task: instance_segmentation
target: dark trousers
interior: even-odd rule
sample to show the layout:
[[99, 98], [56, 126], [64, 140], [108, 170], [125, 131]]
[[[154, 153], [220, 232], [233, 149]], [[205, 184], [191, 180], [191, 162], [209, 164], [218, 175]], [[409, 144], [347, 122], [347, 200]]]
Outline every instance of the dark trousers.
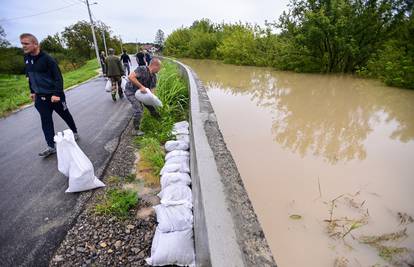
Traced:
[[112, 95], [116, 95], [117, 90], [119, 95], [121, 98], [123, 94], [123, 92], [121, 86], [122, 82], [122, 78], [119, 76], [111, 76], [107, 78], [110, 78], [112, 86], [112, 91], [111, 89]]
[[41, 118], [42, 127], [45, 137], [47, 143], [49, 147], [54, 147], [54, 141], [53, 139], [55, 134], [54, 130], [54, 126], [52, 114], [54, 110], [67, 124], [71, 130], [75, 133], [77, 133], [77, 129], [74, 120], [67, 107], [65, 97], [64, 95], [60, 97], [60, 101], [55, 103], [51, 103], [51, 95], [45, 96], [36, 95], [35, 102], [35, 106], [39, 113]]
[[128, 76], [130, 73], [130, 64], [128, 63], [123, 63], [124, 68], [126, 71]]
[[133, 112], [133, 121], [134, 127], [137, 131], [140, 127], [140, 125], [144, 109], [145, 106], [149, 111], [151, 115], [152, 116], [158, 119], [161, 117], [155, 107], [146, 105], [142, 103], [135, 98], [135, 93], [129, 90], [125, 90], [125, 94], [127, 98], [130, 102], [132, 106]]

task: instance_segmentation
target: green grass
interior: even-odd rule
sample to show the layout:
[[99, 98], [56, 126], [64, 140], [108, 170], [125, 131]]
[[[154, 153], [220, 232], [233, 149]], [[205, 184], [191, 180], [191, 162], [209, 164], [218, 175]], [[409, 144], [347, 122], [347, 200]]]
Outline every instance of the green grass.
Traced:
[[153, 175], [158, 176], [160, 172], [160, 171], [164, 165], [164, 160], [165, 154], [163, 149], [160, 145], [159, 141], [157, 139], [150, 137], [144, 137], [144, 138], [139, 139], [138, 144], [140, 148], [140, 156], [142, 161], [149, 163], [150, 168], [151, 166], [151, 171]]
[[140, 160], [138, 164], [139, 173], [147, 186], [159, 186], [159, 174], [164, 164], [164, 160], [165, 154], [162, 145], [167, 141], [173, 139], [173, 135], [171, 133], [174, 123], [180, 121], [187, 119], [189, 100], [188, 89], [187, 84], [180, 74], [176, 64], [168, 61], [163, 61], [161, 70], [158, 75], [158, 81], [156, 94], [163, 103], [163, 108], [157, 108], [162, 118], [158, 119], [151, 116], [149, 112], [145, 109], [140, 128], [145, 132], [145, 136], [136, 138], [135, 143], [139, 146]]
[[110, 215], [115, 216], [122, 219], [127, 217], [131, 208], [135, 207], [138, 202], [138, 197], [136, 192], [130, 190], [116, 189], [110, 189], [105, 192], [105, 194], [102, 199], [102, 203], [97, 204], [95, 208], [96, 213], [102, 215]]
[[126, 183], [132, 183], [136, 181], [136, 178], [134, 173], [130, 173], [132, 174], [128, 174], [127, 177], [126, 175], [124, 179]]
[[98, 64], [96, 59], [94, 59], [87, 61], [83, 66], [76, 70], [64, 73], [63, 72], [64, 84], [65, 89], [89, 79], [97, 75], [97, 71], [96, 70], [100, 67]]
[[[16, 109], [22, 105], [30, 103], [31, 101], [29, 97], [30, 93], [28, 86], [28, 81], [24, 75], [8, 75], [0, 74], [0, 117], [4, 116], [9, 112]], [[63, 72], [64, 86], [65, 89], [79, 83], [84, 81], [96, 75], [97, 74], [96, 69], [99, 68], [96, 58], [86, 62], [83, 66], [76, 70], [64, 73]]]

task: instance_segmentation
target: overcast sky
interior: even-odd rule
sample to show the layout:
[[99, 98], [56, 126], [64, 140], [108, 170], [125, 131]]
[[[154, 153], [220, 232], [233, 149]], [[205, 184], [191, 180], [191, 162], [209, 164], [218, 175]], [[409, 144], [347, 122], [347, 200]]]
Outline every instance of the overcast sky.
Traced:
[[[135, 42], [136, 38], [140, 42], [153, 42], [157, 29], [162, 29], [167, 35], [177, 28], [190, 25], [195, 19], [208, 18], [214, 22], [235, 22], [239, 21], [263, 24], [265, 20], [272, 21], [277, 20], [282, 11], [287, 9], [288, 0], [153, 0], [147, 1], [131, 0], [90, 0], [90, 3], [98, 2], [90, 7], [96, 19], [101, 20], [112, 29], [113, 33], [120, 36], [124, 42]], [[34, 34], [40, 39], [57, 32], [61, 32], [65, 27], [75, 23], [80, 20], [88, 20], [87, 7], [79, 0], [40, 0], [36, 1], [30, 0], [1, 0], [0, 11], [0, 24], [5, 30], [8, 40], [14, 45], [19, 45], [19, 34], [23, 32], [30, 32]]]

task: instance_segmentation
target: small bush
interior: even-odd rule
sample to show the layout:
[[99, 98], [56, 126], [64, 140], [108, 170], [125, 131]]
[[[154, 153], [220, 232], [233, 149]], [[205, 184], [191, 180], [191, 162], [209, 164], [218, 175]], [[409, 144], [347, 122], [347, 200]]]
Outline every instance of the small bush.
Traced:
[[95, 209], [98, 214], [105, 215], [113, 215], [119, 218], [124, 218], [128, 216], [129, 210], [135, 206], [138, 202], [138, 197], [136, 192], [129, 190], [113, 189], [109, 189], [103, 198], [103, 202], [97, 205]]

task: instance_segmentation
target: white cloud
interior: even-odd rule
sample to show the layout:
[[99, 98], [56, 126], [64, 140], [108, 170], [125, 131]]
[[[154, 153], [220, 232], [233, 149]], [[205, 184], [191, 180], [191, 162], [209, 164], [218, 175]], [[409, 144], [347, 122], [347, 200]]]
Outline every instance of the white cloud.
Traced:
[[[195, 19], [208, 18], [215, 22], [235, 22], [239, 21], [263, 24], [265, 20], [271, 21], [277, 19], [287, 5], [288, 0], [275, 1], [267, 0], [231, 0], [227, 1], [221, 0], [178, 0], [174, 1], [160, 0], [149, 1], [117, 0], [96, 0], [99, 4], [91, 6], [95, 17], [111, 27], [114, 33], [121, 36], [124, 42], [130, 41], [153, 42], [156, 30], [161, 28], [167, 35], [178, 27], [190, 25]], [[80, 20], [88, 20], [87, 8], [78, 0], [47, 0], [39, 1], [5, 0], [0, 7], [0, 19], [23, 16], [58, 8], [75, 3], [79, 4], [65, 9], [42, 15], [16, 20], [4, 21], [0, 23], [5, 29], [8, 38], [13, 44], [18, 45], [18, 35], [23, 32], [32, 32], [40, 39], [57, 32], [61, 32], [64, 28]]]

